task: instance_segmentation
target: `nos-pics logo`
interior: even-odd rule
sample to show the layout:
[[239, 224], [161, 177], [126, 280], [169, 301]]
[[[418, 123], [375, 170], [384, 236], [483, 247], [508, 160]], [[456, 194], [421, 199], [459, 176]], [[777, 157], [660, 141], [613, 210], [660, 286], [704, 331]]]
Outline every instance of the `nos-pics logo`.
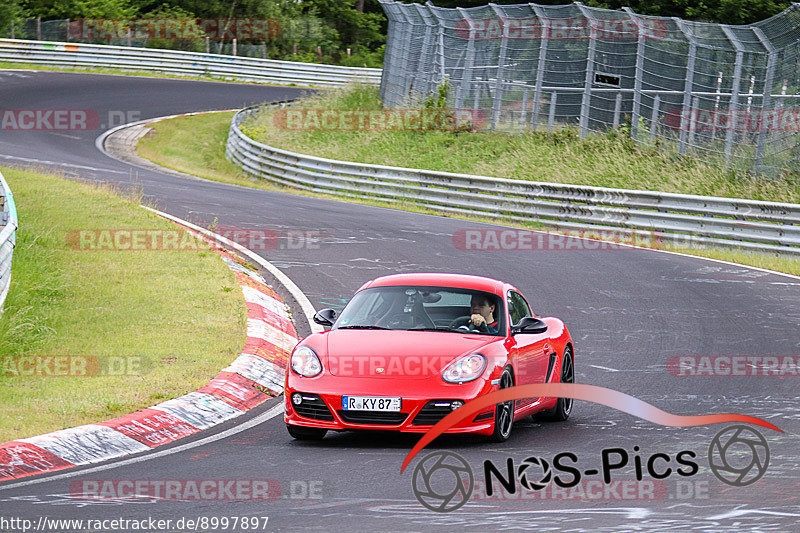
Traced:
[[[417, 500], [429, 510], [446, 513], [457, 510], [469, 501], [474, 489], [474, 473], [464, 457], [449, 451], [438, 451], [426, 455], [415, 467], [412, 477], [412, 489]], [[719, 480], [729, 485], [740, 487], [752, 484], [763, 476], [769, 465], [770, 454], [767, 442], [761, 433], [745, 425], [735, 425], [724, 429], [715, 435], [708, 448], [708, 459], [711, 470]], [[528, 490], [538, 491], [548, 486], [557, 476], [551, 462], [539, 457], [527, 457], [515, 471], [520, 486]], [[681, 475], [693, 475], [697, 473], [696, 464], [689, 462], [684, 464], [696, 467]], [[600, 474], [598, 470], [586, 470], [586, 474]], [[487, 479], [484, 486], [491, 486], [491, 480]], [[612, 468], [620, 468], [623, 464], [613, 464]], [[572, 472], [578, 472], [573, 468], [568, 468]], [[492, 464], [493, 470], [498, 471]]]

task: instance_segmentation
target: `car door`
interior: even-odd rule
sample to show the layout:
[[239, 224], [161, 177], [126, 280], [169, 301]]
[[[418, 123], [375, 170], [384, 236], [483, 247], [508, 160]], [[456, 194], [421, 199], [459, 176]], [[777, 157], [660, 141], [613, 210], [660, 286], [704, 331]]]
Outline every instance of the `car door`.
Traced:
[[[511, 345], [512, 359], [517, 362], [515, 381], [516, 385], [542, 383], [546, 381], [551, 348], [547, 333], [541, 334], [517, 333], [514, 337]], [[533, 316], [530, 307], [524, 297], [516, 291], [509, 291], [507, 295], [507, 303], [509, 310], [509, 315], [512, 325], [518, 324], [525, 316]], [[539, 398], [525, 398], [517, 401], [517, 408], [523, 407], [537, 400]]]

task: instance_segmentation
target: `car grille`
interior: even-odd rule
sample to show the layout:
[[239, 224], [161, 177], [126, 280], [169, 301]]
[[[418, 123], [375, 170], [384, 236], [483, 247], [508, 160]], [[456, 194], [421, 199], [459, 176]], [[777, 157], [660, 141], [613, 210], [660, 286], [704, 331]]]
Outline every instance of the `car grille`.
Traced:
[[484, 412], [477, 415], [473, 420], [474, 424], [476, 422], [480, 422], [490, 420], [494, 417], [495, 413], [494, 408], [493, 410], [487, 411]]
[[318, 395], [305, 393], [301, 393], [303, 398], [302, 404], [298, 405], [292, 404], [293, 407], [296, 413], [300, 416], [312, 419], [327, 421], [334, 421], [334, 417], [322, 399]]
[[[452, 412], [450, 404], [453, 400], [432, 400], [428, 402], [424, 406], [413, 420], [411, 425], [434, 425], [446, 416]], [[435, 404], [445, 404], [436, 406], [438, 405]]]
[[378, 425], [401, 425], [406, 419], [409, 413], [395, 412], [367, 411], [336, 410], [343, 421], [350, 423]]

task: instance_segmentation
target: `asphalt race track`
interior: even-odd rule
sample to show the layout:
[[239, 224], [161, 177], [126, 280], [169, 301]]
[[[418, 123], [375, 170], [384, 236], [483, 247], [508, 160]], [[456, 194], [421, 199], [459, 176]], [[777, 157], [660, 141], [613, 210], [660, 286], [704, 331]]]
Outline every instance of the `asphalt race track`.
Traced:
[[[800, 279], [683, 256], [635, 249], [504, 251], [466, 251], [455, 248], [452, 237], [457, 230], [495, 227], [485, 224], [177, 177], [134, 167], [108, 157], [95, 148], [94, 139], [109, 126], [109, 111], [135, 120], [186, 112], [230, 108], [296, 97], [301, 89], [133, 77], [41, 72], [0, 72], [0, 109], [93, 109], [100, 115], [102, 127], [92, 131], [46, 132], [0, 131], [0, 165], [51, 165], [73, 176], [139, 186], [159, 209], [197, 224], [208, 225], [217, 217], [221, 226], [320, 232], [320, 245], [294, 249], [284, 245], [260, 253], [293, 279], [317, 308], [339, 306], [365, 281], [384, 274], [412, 271], [454, 272], [489, 276], [513, 282], [530, 300], [536, 314], [564, 319], [576, 343], [576, 381], [620, 390], [674, 414], [738, 413], [761, 417], [783, 429], [783, 434], [760, 427], [771, 452], [767, 473], [751, 486], [737, 487], [721, 482], [709, 468], [708, 445], [725, 424], [681, 429], [659, 426], [597, 404], [578, 402], [568, 423], [518, 422], [509, 441], [499, 446], [476, 438], [445, 437], [423, 451], [402, 475], [399, 467], [417, 437], [377, 434], [330, 434], [320, 443], [299, 443], [289, 437], [280, 414], [239, 433], [166, 455], [163, 446], [137, 462], [72, 470], [37, 484], [34, 477], [0, 485], [0, 514], [39, 521], [39, 517], [97, 519], [130, 518], [269, 517], [266, 530], [296, 531], [363, 530], [377, 531], [530, 530], [549, 531], [796, 531], [800, 518], [800, 415], [798, 376], [679, 377], [666, 371], [672, 356], [796, 356], [800, 353]], [[551, 461], [560, 452], [574, 452], [581, 471], [600, 467], [602, 449], [625, 448], [632, 458], [605, 486], [600, 475], [585, 475], [585, 495], [566, 489], [498, 499], [477, 499], [452, 513], [437, 513], [420, 506], [411, 490], [412, 468], [429, 452], [450, 449], [466, 458], [478, 481], [483, 480], [485, 459], [504, 469], [508, 457], [518, 465], [531, 455]], [[71, 486], [83, 480], [155, 480], [275, 480], [281, 487], [272, 501], [181, 501], [147, 498], [92, 501], [70, 498]], [[634, 454], [645, 464], [657, 452], [672, 458], [685, 449], [696, 453], [699, 472], [689, 477], [674, 474], [645, 486], [635, 484]], [[282, 401], [278, 399], [200, 437], [217, 434], [265, 413]], [[745, 447], [738, 447], [735, 460], [747, 464]], [[299, 333], [309, 333], [297, 310]]]

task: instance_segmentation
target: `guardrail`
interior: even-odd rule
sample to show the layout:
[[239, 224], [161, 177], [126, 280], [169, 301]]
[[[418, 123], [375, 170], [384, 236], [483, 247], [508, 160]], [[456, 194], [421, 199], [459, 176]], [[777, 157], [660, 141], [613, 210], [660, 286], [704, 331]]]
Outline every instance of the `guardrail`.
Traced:
[[187, 76], [209, 76], [222, 79], [235, 79], [241, 81], [277, 83], [310, 86], [340, 86], [356, 81], [373, 84], [380, 84], [381, 69], [316, 64], [169, 50], [76, 43], [66, 43], [0, 39], [0, 61], [20, 63], [32, 63], [60, 67], [98, 67], [129, 70], [148, 71]]
[[15, 232], [18, 226], [17, 214], [12, 193], [1, 172], [0, 175], [0, 313], [2, 312], [2, 308], [9, 290], [10, 285], [13, 250], [15, 245]]
[[691, 246], [732, 246], [751, 250], [800, 255], [800, 204], [785, 203], [548, 183], [364, 164], [320, 158], [279, 149], [254, 141], [241, 131], [242, 122], [261, 107], [243, 109], [232, 118], [225, 154], [249, 173], [292, 188], [402, 203], [406, 202], [451, 213], [475, 215], [500, 220], [534, 221], [561, 231], [594, 231], [638, 236]]

